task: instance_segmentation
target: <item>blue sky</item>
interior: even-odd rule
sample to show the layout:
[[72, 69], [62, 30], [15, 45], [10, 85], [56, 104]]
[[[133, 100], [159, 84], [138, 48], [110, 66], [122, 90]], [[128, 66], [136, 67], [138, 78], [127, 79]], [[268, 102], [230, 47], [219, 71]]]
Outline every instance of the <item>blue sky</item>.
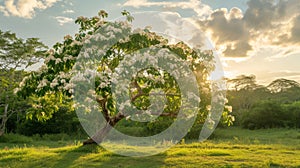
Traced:
[[[78, 27], [74, 24], [74, 20], [79, 16], [92, 16], [96, 15], [100, 9], [104, 9], [108, 12], [110, 16], [109, 18], [112, 19], [120, 17], [120, 12], [125, 9], [133, 13], [134, 12], [149, 10], [159, 10], [166, 11], [160, 7], [142, 8], [136, 8], [128, 6], [125, 7], [119, 4], [124, 4], [126, 0], [117, 1], [93, 0], [84, 1], [76, 0], [67, 0], [63, 1], [58, 1], [49, 7], [45, 9], [35, 9], [33, 15], [29, 18], [17, 16], [10, 14], [9, 16], [5, 16], [3, 12], [0, 15], [0, 30], [9, 30], [18, 34], [18, 36], [25, 38], [32, 37], [38, 37], [49, 46], [51, 46], [56, 42], [61, 40], [65, 34], [74, 34], [77, 30]], [[246, 7], [246, 0], [206, 0], [202, 2], [209, 5], [214, 9], [217, 9], [221, 7], [225, 7], [229, 9], [236, 6], [245, 9]], [[187, 17], [193, 16], [193, 13], [183, 11], [181, 14]], [[0, 5], [5, 6], [6, 0], [0, 0]], [[67, 22], [62, 25], [60, 25], [59, 19], [61, 19], [61, 22]], [[15, 0], [13, 3], [17, 5], [18, 1]], [[70, 19], [69, 23], [67, 19]]]
[[184, 1], [176, 0], [167, 0], [163, 1], [157, 0], [112, 0], [108, 1], [100, 0], [90, 0], [86, 1], [74, 0], [0, 0], [0, 29], [4, 31], [10, 30], [22, 38], [37, 37], [50, 47], [56, 42], [61, 41], [66, 34], [74, 35], [79, 27], [73, 23], [78, 16], [95, 16], [101, 8], [105, 10], [109, 13], [109, 19], [112, 20], [120, 16], [120, 13], [124, 8], [132, 13], [148, 11], [159, 11], [177, 13], [183, 18], [194, 20], [204, 32], [207, 32], [215, 46], [221, 52], [221, 60], [225, 70], [225, 74], [229, 77], [233, 77], [240, 74], [254, 74], [261, 83], [267, 83], [277, 78], [283, 77], [300, 81], [300, 70], [299, 66], [300, 58], [300, 28], [300, 0], [201, 0], [188, 0]]

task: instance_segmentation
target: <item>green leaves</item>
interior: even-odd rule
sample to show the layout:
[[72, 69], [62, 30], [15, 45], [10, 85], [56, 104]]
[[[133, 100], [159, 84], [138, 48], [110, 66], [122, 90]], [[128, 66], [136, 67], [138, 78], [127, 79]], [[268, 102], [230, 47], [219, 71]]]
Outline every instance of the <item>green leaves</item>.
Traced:
[[120, 13], [124, 16], [126, 16], [126, 20], [129, 22], [132, 22], [134, 19], [133, 15], [132, 17], [130, 13], [131, 12], [126, 11], [128, 10], [124, 10]]
[[109, 17], [108, 16], [108, 13], [106, 11], [102, 10], [101, 9], [98, 13], [98, 17], [99, 16], [104, 19], [105, 18]]
[[25, 41], [22, 39], [17, 37], [16, 34], [9, 32], [2, 32], [0, 29], [0, 68], [3, 69], [12, 69], [14, 70], [22, 68], [26, 68], [38, 62], [43, 58], [45, 57], [45, 54], [47, 47], [36, 38], [30, 38]]
[[69, 109], [70, 110], [72, 110], [72, 104], [69, 98], [65, 97], [62, 93], [58, 92], [56, 93], [48, 93], [43, 96], [31, 96], [30, 99], [30, 103], [32, 107], [27, 110], [27, 114], [26, 114], [28, 119], [32, 119], [35, 118], [39, 120], [37, 121], [42, 121], [42, 122], [50, 119], [54, 113], [58, 111], [61, 108], [65, 107]]
[[[14, 93], [15, 90], [20, 90], [16, 88], [26, 73], [22, 70], [38, 62], [45, 57], [47, 47], [36, 38], [29, 38], [24, 41], [23, 39], [17, 37], [15, 33], [8, 32], [4, 32], [0, 30], [0, 105], [3, 105], [4, 108], [0, 107], [0, 116], [4, 116], [0, 124], [0, 132], [4, 132], [6, 128], [6, 123], [8, 119], [18, 112], [24, 112], [28, 107], [27, 101], [15, 94]], [[28, 82], [28, 86], [25, 90], [26, 93], [28, 90], [32, 89]]]

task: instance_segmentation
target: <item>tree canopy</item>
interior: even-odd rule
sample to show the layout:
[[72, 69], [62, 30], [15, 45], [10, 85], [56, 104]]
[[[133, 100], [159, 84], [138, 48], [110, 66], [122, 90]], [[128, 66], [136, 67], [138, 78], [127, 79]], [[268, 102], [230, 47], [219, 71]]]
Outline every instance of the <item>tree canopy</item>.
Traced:
[[[148, 117], [152, 118], [169, 117], [174, 118], [179, 115], [184, 97], [185, 96], [192, 100], [197, 102], [197, 108], [191, 111], [195, 111], [198, 117], [198, 121], [204, 123], [207, 116], [211, 116], [214, 121], [219, 117], [209, 115], [211, 102], [215, 101], [220, 103], [221, 107], [215, 107], [211, 110], [223, 110], [224, 101], [223, 90], [218, 90], [218, 84], [213, 85], [207, 80], [209, 75], [214, 69], [214, 57], [212, 51], [202, 51], [198, 49], [193, 49], [183, 42], [172, 44], [164, 37], [152, 32], [147, 28], [133, 30], [130, 23], [134, 19], [127, 10], [121, 13], [127, 17], [125, 21], [112, 22], [105, 20], [108, 14], [104, 11], [100, 11], [97, 16], [90, 18], [80, 17], [74, 22], [80, 25], [79, 32], [73, 37], [69, 35], [65, 36], [63, 42], [55, 44], [48, 52], [43, 66], [37, 71], [32, 73], [21, 82], [18, 94], [24, 97], [34, 96], [42, 98], [49, 97], [53, 97], [57, 103], [62, 103], [66, 97], [70, 103], [74, 105], [78, 110], [82, 110], [88, 113], [96, 109], [102, 113], [107, 123], [88, 143], [96, 141], [101, 142], [107, 132], [119, 121], [125, 118], [129, 120], [142, 120], [149, 121]], [[184, 73], [178, 62], [171, 60], [166, 61], [159, 67], [142, 67], [130, 77], [126, 76], [131, 72], [124, 71], [124, 67], [130, 70], [133, 66], [143, 66], [144, 60], [151, 61], [162, 59], [159, 55], [165, 56], [169, 53], [174, 53], [178, 59], [189, 63], [185, 64], [192, 73], [197, 86], [188, 85], [180, 89], [179, 84], [172, 75], [176, 73]], [[151, 101], [161, 102], [160, 100], [166, 103], [163, 107], [163, 112], [138, 112], [133, 114], [125, 112], [128, 107], [133, 105], [139, 110], [145, 110], [151, 107]], [[40, 110], [35, 110], [33, 115], [46, 118], [52, 115], [56, 109], [50, 103], [41, 106], [37, 105]], [[190, 93], [186, 95], [180, 94], [181, 90], [196, 88], [198, 93]], [[117, 99], [125, 95], [130, 96], [129, 101], [118, 104]], [[122, 71], [122, 67], [125, 77], [114, 77], [113, 74]], [[85, 96], [76, 99], [75, 102], [69, 99], [74, 97], [74, 93]], [[166, 71], [160, 67], [168, 65], [172, 67], [172, 71]], [[114, 86], [127, 81], [128, 85], [124, 88]], [[193, 83], [192, 78], [188, 78], [181, 76], [186, 83]], [[131, 57], [135, 57], [138, 64], [129, 64]], [[231, 117], [227, 109], [224, 117], [230, 117], [226, 122], [230, 122]], [[116, 96], [113, 89], [122, 89]], [[83, 106], [76, 104], [76, 101], [83, 101]], [[156, 99], [161, 95], [161, 91], [165, 97], [162, 99]], [[155, 99], [151, 99], [152, 94], [156, 95]], [[211, 90], [215, 90], [214, 95], [211, 95]], [[211, 101], [211, 96], [215, 96], [215, 99]], [[87, 88], [90, 83], [92, 89]], [[93, 45], [95, 40], [98, 46]], [[155, 93], [154, 89], [161, 90]], [[97, 101], [97, 105], [92, 103]]]
[[5, 132], [6, 124], [8, 120], [11, 116], [17, 112], [24, 111], [26, 106], [23, 100], [18, 97], [14, 94], [14, 89], [16, 89], [19, 83], [26, 74], [22, 70], [38, 62], [43, 58], [44, 58], [47, 47], [36, 38], [29, 38], [24, 41], [23, 39], [17, 37], [15, 33], [8, 32], [4, 32], [0, 30], [0, 119], [1, 123], [0, 128], [0, 136]]

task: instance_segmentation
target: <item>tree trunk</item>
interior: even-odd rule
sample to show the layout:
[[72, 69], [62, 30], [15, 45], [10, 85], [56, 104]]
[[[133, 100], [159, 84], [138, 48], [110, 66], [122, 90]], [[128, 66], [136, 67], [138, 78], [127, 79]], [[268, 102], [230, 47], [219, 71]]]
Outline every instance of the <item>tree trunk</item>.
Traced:
[[94, 144], [100, 144], [104, 139], [112, 128], [121, 120], [126, 117], [121, 113], [118, 113], [116, 116], [110, 119], [109, 120], [103, 128], [101, 129], [94, 135], [89, 139], [83, 142], [83, 145]]
[[83, 142], [83, 145], [92, 144], [98, 143], [98, 144], [102, 142], [111, 129], [112, 127], [108, 122], [103, 128], [99, 130], [96, 134], [89, 139]]
[[0, 127], [0, 136], [4, 135], [6, 127], [6, 125], [8, 118], [8, 110], [9, 104], [6, 104], [5, 107], [4, 112], [2, 116], [2, 119]]

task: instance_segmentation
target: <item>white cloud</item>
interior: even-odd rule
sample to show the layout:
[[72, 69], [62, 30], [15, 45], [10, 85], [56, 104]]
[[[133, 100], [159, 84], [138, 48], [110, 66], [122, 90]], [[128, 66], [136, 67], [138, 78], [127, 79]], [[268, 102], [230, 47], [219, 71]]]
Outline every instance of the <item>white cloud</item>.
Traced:
[[0, 12], [4, 13], [5, 16], [9, 16], [9, 13], [6, 11], [4, 6], [0, 6]]
[[263, 84], [267, 85], [271, 83], [273, 81], [277, 79], [282, 78], [292, 80], [300, 81], [300, 72], [298, 71], [282, 70], [278, 71], [272, 71], [260, 73], [261, 74], [257, 75], [257, 81]]
[[4, 6], [0, 6], [0, 11], [2, 11], [6, 16], [10, 16], [10, 15], [24, 18], [28, 18], [28, 19], [32, 18], [35, 14], [36, 10], [44, 10], [50, 7], [59, 0], [4, 0]]
[[[248, 0], [248, 7], [244, 13], [240, 9], [235, 7], [229, 10], [225, 9], [218, 9], [214, 11], [208, 6], [202, 3], [201, 0], [177, 1], [171, 1], [167, 0], [163, 1], [145, 0], [127, 0], [122, 6], [129, 6], [137, 8], [144, 7], [153, 7], [158, 6], [168, 9], [172, 8], [189, 9], [193, 10], [198, 15], [193, 19], [197, 19], [202, 30], [209, 33], [216, 46], [225, 56], [237, 58], [250, 56], [252, 54], [257, 50], [259, 46], [273, 46], [281, 48], [290, 48], [290, 46], [294, 46], [299, 47], [300, 43], [300, 9], [299, 0], [278, 1], [276, 0]], [[284, 56], [288, 55], [287, 49], [283, 49], [280, 53]]]
[[137, 8], [144, 7], [161, 6], [165, 8], [176, 8], [187, 9], [191, 9], [199, 16], [207, 15], [211, 13], [212, 11], [210, 7], [209, 6], [202, 3], [201, 4], [201, 0], [197, 0], [181, 1], [177, 2], [171, 1], [162, 1], [156, 2], [145, 0], [128, 0], [122, 5], [124, 6], [128, 6]]
[[221, 50], [225, 55], [229, 55], [232, 57], [236, 57], [247, 56], [248, 52], [253, 47], [249, 43], [250, 38], [250, 34], [243, 20], [242, 21], [243, 15], [241, 10], [237, 8], [232, 8], [229, 12], [226, 8], [222, 8], [214, 11], [206, 20], [199, 21], [199, 25], [201, 26], [203, 30], [208, 31], [206, 30], [211, 30], [212, 39], [214, 40], [217, 48]]
[[300, 53], [299, 46], [294, 46], [293, 45], [286, 47], [270, 46], [266, 46], [263, 48], [267, 48], [267, 52], [268, 52], [270, 56], [266, 57], [264, 60], [271, 62], [278, 61], [286, 58], [290, 56], [296, 55], [300, 55]]
[[168, 36], [170, 43], [176, 43], [180, 41], [183, 41], [193, 47], [197, 47], [203, 49], [212, 49], [211, 43], [208, 40], [203, 32], [199, 28], [199, 27], [195, 21], [191, 19], [181, 17], [179, 13], [173, 12], [139, 12], [137, 13], [133, 13], [134, 18], [133, 23], [134, 28], [139, 28], [143, 27], [150, 26], [152, 31], [163, 34]]
[[149, 6], [152, 4], [148, 4], [150, 3], [146, 1], [148, 0], [129, 0], [122, 5], [127, 6], [129, 6], [137, 8], [144, 6]]
[[199, 24], [203, 30], [211, 32], [211, 36], [215, 43], [217, 48], [221, 48], [224, 55], [228, 57], [245, 57], [250, 56], [263, 46], [272, 47], [278, 51], [278, 54], [274, 55], [269, 59], [273, 59], [277, 57], [285, 57], [292, 53], [287, 51], [291, 50], [299, 52], [300, 38], [300, 9], [299, 0], [280, 1], [272, 0], [248, 0], [248, 7], [244, 13], [239, 9], [235, 7], [228, 11], [227, 9], [219, 9], [212, 12], [210, 16], [205, 19], [199, 19]]
[[63, 26], [64, 24], [68, 23], [73, 22], [73, 19], [68, 17], [60, 16], [58, 16], [54, 18], [58, 21], [59, 25]]
[[75, 13], [75, 11], [70, 9], [63, 11], [63, 14], [66, 14]]
[[[201, 0], [196, 1], [192, 0], [183, 1], [175, 0], [165, 0], [161, 1], [155, 0], [128, 0], [122, 5], [136, 8], [149, 7], [160, 7], [165, 9], [165, 11], [175, 11], [171, 8], [180, 9], [189, 9], [198, 15], [191, 18], [196, 20], [199, 26], [212, 40], [216, 48], [221, 54], [221, 59], [225, 72], [225, 76], [232, 77], [242, 74], [255, 74], [259, 82], [268, 84], [276, 78], [281, 77], [300, 81], [299, 65], [298, 65], [300, 53], [300, 0], [247, 0], [248, 8], [243, 11], [239, 8], [225, 9], [219, 9], [214, 11], [208, 6], [201, 3]], [[164, 22], [154, 24], [165, 28], [159, 32], [175, 34], [173, 36], [183, 38], [186, 42], [197, 41], [198, 37], [190, 37], [193, 31], [187, 30], [173, 32], [167, 28], [170, 27], [175, 28], [184, 23], [177, 22], [175, 14], [171, 15], [165, 15], [160, 17]], [[142, 21], [146, 24], [151, 19], [155, 20], [155, 16], [151, 15]], [[183, 34], [186, 32], [190, 33], [187, 35]]]

